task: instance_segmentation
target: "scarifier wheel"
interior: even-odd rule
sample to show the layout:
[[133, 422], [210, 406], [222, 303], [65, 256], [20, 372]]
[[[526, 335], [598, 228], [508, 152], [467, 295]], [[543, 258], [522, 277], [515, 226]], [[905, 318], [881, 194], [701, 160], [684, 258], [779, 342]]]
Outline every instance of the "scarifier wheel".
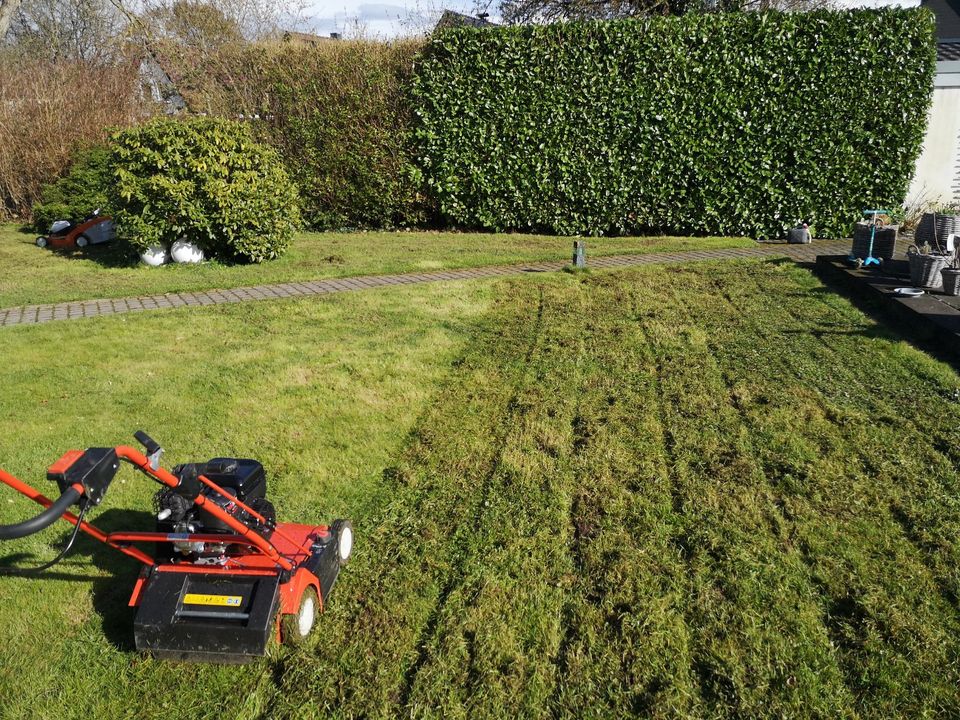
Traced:
[[337, 545], [338, 561], [341, 566], [347, 564], [352, 554], [353, 546], [353, 536], [352, 523], [348, 520], [339, 519], [334, 522], [331, 529], [337, 540]]
[[306, 588], [301, 598], [299, 610], [296, 614], [284, 614], [281, 618], [281, 638], [283, 643], [290, 646], [298, 646], [304, 643], [315, 625], [319, 607], [319, 600], [316, 589], [311, 586]]
[[43, 248], [47, 246], [48, 242], [48, 237], [42, 236], [37, 237], [35, 242], [38, 247]]

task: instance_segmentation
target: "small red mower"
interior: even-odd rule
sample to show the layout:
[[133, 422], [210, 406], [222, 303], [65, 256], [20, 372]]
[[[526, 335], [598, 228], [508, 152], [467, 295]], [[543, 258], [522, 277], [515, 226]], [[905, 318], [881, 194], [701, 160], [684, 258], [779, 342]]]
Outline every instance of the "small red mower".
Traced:
[[41, 248], [48, 247], [62, 249], [74, 249], [107, 242], [113, 239], [115, 234], [114, 225], [111, 217], [101, 214], [98, 208], [82, 222], [75, 224], [67, 220], [58, 220], [51, 225], [48, 235], [36, 237], [36, 245]]
[[[276, 522], [274, 507], [266, 497], [266, 476], [262, 464], [251, 459], [216, 458], [206, 463], [178, 465], [170, 472], [158, 466], [162, 447], [140, 430], [134, 436], [146, 448], [146, 455], [129, 446], [69, 451], [48, 469], [47, 478], [56, 482], [61, 494], [55, 502], [0, 469], [0, 481], [47, 508], [35, 517], [15, 525], [0, 525], [0, 540], [11, 540], [39, 532], [61, 518], [75, 525], [71, 538], [55, 560], [36, 568], [0, 568], [2, 574], [32, 574], [52, 566], [66, 555], [80, 530], [144, 564], [128, 605], [137, 608], [134, 627], [136, 648], [164, 659], [242, 663], [264, 654], [272, 637], [289, 644], [300, 644], [310, 633], [336, 582], [340, 569], [350, 558], [353, 542], [352, 523], [341, 519], [326, 527]], [[164, 486], [155, 496], [157, 523], [156, 532], [104, 532], [83, 520], [87, 509], [100, 504], [123, 459]], [[135, 546], [135, 542], [153, 545], [155, 557]], [[80, 511], [75, 515], [67, 510], [76, 504]]]

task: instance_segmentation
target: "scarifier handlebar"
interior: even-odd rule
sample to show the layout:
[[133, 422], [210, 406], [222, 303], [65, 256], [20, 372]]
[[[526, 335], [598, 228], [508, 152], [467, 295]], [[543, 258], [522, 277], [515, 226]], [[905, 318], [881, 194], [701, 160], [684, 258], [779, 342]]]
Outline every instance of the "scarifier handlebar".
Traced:
[[[121, 448], [91, 448], [84, 452], [70, 451], [48, 469], [48, 479], [56, 481], [62, 494], [52, 502], [38, 493], [30, 496], [46, 508], [34, 517], [16, 524], [0, 525], [0, 540], [18, 539], [40, 532], [62, 517], [76, 503], [82, 507], [99, 504], [118, 470]], [[141, 430], [134, 435], [152, 454], [162, 452], [160, 446]], [[24, 491], [11, 481], [12, 477], [0, 470], [0, 480], [17, 489]]]
[[[161, 484], [173, 489], [220, 521], [233, 532], [237, 538], [271, 560], [282, 569], [288, 571], [293, 569], [293, 563], [279, 552], [273, 543], [200, 493], [201, 484], [207, 486], [220, 496], [227, 496], [223, 489], [202, 475], [178, 477], [158, 465], [158, 460], [163, 448], [143, 431], [137, 431], [134, 436], [147, 450], [148, 456], [129, 446], [119, 446], [112, 448], [89, 448], [85, 451], [70, 450], [48, 469], [48, 479], [57, 481], [61, 491], [60, 497], [54, 502], [14, 477], [0, 470], [1, 481], [47, 508], [32, 519], [13, 525], [0, 525], [0, 540], [21, 538], [40, 531], [62, 517], [73, 524], [79, 524], [86, 533], [147, 564], [152, 564], [153, 559], [136, 549], [129, 547], [129, 541], [115, 543], [110, 537], [66, 511], [78, 501], [83, 506], [99, 504], [118, 469], [120, 460], [126, 461]], [[263, 520], [256, 512], [231, 496], [232, 501], [246, 511]]]
[[[344, 519], [327, 526], [276, 522], [275, 509], [266, 498], [266, 476], [259, 462], [247, 459], [216, 458], [206, 463], [182, 464], [170, 472], [159, 465], [162, 446], [140, 430], [134, 435], [147, 452], [125, 445], [68, 451], [47, 470], [47, 478], [58, 486], [60, 497], [51, 500], [34, 488], [0, 469], [0, 482], [45, 507], [36, 517], [13, 525], [0, 525], [0, 541], [20, 538], [41, 531], [60, 518], [74, 526], [68, 542], [54, 559], [37, 567], [0, 566], [0, 575], [38, 574], [64, 559], [80, 531], [143, 564], [128, 604], [138, 608], [134, 624], [136, 647], [166, 659], [242, 662], [265, 653], [271, 636], [290, 643], [306, 637], [323, 607], [352, 548], [352, 525]], [[156, 531], [107, 532], [84, 520], [89, 507], [99, 505], [123, 461], [164, 487], [154, 499], [158, 511]], [[157, 550], [154, 557], [138, 545], [148, 544]]]
[[144, 431], [140, 430], [135, 432], [134, 435], [135, 439], [143, 445], [147, 451], [148, 455], [150, 455], [162, 449], [160, 445], [148, 435]]
[[75, 503], [82, 497], [82, 486], [77, 484], [71, 486], [64, 491], [57, 500], [44, 510], [34, 517], [16, 524], [0, 525], [0, 540], [11, 540], [25, 537], [41, 531], [55, 522]]

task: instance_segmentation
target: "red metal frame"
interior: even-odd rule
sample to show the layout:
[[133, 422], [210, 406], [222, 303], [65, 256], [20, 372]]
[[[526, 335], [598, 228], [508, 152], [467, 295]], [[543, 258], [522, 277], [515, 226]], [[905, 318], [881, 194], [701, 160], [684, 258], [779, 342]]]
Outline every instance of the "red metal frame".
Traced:
[[[151, 571], [164, 572], [245, 575], [276, 575], [283, 570], [290, 573], [290, 580], [280, 584], [280, 612], [277, 619], [277, 635], [279, 639], [279, 615], [298, 612], [303, 592], [310, 586], [316, 590], [322, 612], [323, 600], [318, 578], [300, 565], [310, 557], [312, 541], [329, 536], [330, 528], [325, 525], [314, 526], [291, 523], [277, 523], [270, 540], [244, 524], [204, 495], [198, 495], [193, 503], [228, 526], [236, 534], [175, 534], [152, 532], [117, 532], [107, 533], [66, 511], [62, 517], [88, 535], [139, 561], [145, 566], [133, 589], [129, 605], [137, 606]], [[156, 543], [173, 541], [213, 542], [244, 546], [251, 552], [229, 556], [224, 565], [200, 565], [188, 562], [157, 563], [156, 558], [131, 545], [140, 542]], [[118, 446], [114, 449], [118, 457], [165, 486], [175, 489], [181, 481], [164, 468], [153, 468], [148, 457], [131, 446]], [[0, 481], [44, 507], [49, 507], [53, 502], [37, 490], [0, 469]], [[264, 517], [202, 475], [198, 478], [204, 485], [262, 522]], [[50, 468], [51, 472], [64, 473], [84, 452], [71, 449]]]

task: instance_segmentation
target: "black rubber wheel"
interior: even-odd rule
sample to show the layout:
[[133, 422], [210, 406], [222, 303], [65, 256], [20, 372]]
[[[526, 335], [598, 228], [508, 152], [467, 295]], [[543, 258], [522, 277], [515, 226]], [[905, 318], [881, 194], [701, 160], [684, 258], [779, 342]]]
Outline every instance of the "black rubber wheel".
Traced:
[[48, 242], [48, 238], [43, 236], [37, 237], [35, 242], [38, 247], [43, 248], [47, 246]]
[[298, 646], [303, 644], [316, 624], [319, 608], [319, 598], [316, 590], [311, 586], [306, 589], [301, 597], [299, 609], [296, 614], [284, 614], [281, 618], [281, 640], [283, 644], [290, 646]]
[[76, 246], [80, 248], [87, 247], [90, 243], [90, 238], [85, 234], [80, 234], [76, 240]]
[[342, 566], [347, 564], [352, 554], [354, 541], [353, 530], [351, 521], [343, 519], [338, 519], [331, 525], [331, 531], [336, 539], [337, 554], [339, 563]]

